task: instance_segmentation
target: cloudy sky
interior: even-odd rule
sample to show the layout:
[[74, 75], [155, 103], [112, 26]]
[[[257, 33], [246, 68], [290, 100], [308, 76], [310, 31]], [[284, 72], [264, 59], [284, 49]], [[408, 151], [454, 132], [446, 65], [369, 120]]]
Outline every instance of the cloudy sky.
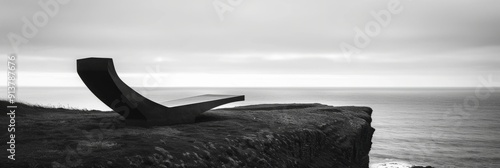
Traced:
[[[275, 86], [322, 87], [386, 87], [477, 86], [480, 82], [479, 78], [491, 75], [493, 80], [500, 78], [500, 0], [403, 0], [399, 1], [377, 0], [308, 0], [159, 0], [128, 1], [122, 0], [60, 0], [0, 0], [0, 54], [6, 56], [11, 53], [18, 53], [18, 86], [84, 86], [76, 73], [76, 59], [88, 57], [109, 57], [114, 59], [116, 69], [124, 81], [133, 86], [144, 86], [154, 76], [156, 86], [257, 87]], [[356, 48], [348, 57], [341, 47], [343, 43]], [[360, 40], [360, 31], [369, 41]], [[44, 3], [57, 4], [45, 7]], [[381, 14], [378, 20], [373, 13]], [[356, 45], [356, 41], [362, 42], [363, 46]], [[2, 59], [2, 64], [6, 66], [6, 59]], [[493, 81], [495, 85], [500, 86], [500, 82]], [[0, 79], [6, 80], [5, 74]]]

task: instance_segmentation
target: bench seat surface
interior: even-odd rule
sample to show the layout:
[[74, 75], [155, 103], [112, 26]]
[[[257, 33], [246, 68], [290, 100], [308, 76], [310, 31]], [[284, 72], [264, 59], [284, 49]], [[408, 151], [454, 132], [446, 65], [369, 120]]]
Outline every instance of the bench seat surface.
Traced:
[[206, 94], [208, 95], [203, 95], [191, 97], [163, 102], [159, 103], [167, 107], [174, 107], [187, 105], [201, 103], [219, 100], [233, 98], [239, 97], [244, 95], [222, 95]]

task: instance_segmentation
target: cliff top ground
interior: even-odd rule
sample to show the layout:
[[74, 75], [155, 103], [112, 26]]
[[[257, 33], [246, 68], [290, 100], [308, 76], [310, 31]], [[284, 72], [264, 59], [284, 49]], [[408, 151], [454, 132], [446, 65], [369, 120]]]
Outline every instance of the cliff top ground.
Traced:
[[[368, 155], [371, 145], [371, 139], [374, 130], [370, 127], [372, 110], [367, 107], [335, 107], [319, 104], [271, 104], [246, 106], [208, 111], [197, 118], [196, 123], [179, 125], [147, 128], [135, 127], [126, 127], [118, 114], [109, 112], [44, 107], [22, 104], [17, 104], [16, 121], [16, 162], [2, 160], [1, 164], [9, 164], [1, 167], [19, 166], [42, 167], [89, 167], [196, 167], [201, 166], [232, 167], [319, 167], [333, 164], [354, 167], [365, 167], [368, 163]], [[0, 125], [8, 125], [8, 115], [0, 115]], [[8, 134], [3, 133], [1, 141], [6, 143]], [[7, 102], [1, 101], [0, 106], [7, 106]]]

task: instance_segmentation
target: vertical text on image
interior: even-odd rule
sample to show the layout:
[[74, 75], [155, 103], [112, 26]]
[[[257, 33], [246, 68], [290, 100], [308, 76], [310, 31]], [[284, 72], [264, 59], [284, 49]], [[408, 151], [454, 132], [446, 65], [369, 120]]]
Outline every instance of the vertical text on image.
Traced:
[[8, 146], [7, 151], [9, 152], [8, 159], [15, 160], [15, 147], [16, 149], [15, 142], [15, 123], [16, 123], [15, 119], [15, 115], [17, 107], [18, 106], [15, 106], [16, 101], [17, 83], [17, 72], [16, 68], [17, 68], [16, 62], [17, 56], [14, 54], [12, 54], [8, 56], [7, 67], [7, 97], [9, 102], [7, 105], [7, 115], [9, 116], [8, 129], [7, 127], [9, 137], [7, 143]]

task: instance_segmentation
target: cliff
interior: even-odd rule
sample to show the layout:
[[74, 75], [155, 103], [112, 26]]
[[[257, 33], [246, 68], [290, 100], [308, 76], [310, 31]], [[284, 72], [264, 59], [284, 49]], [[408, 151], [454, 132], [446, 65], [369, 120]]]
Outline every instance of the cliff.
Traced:
[[[17, 155], [16, 161], [2, 161], [6, 166], [70, 167], [368, 167], [371, 141], [374, 130], [371, 126], [371, 109], [367, 107], [335, 107], [318, 104], [272, 104], [268, 105], [258, 105], [212, 110], [200, 116], [195, 124], [190, 124], [149, 128], [125, 127], [117, 114], [110, 112], [60, 109], [20, 105], [17, 113], [20, 119], [16, 128]], [[5, 125], [8, 120], [2, 116], [0, 124]]]

